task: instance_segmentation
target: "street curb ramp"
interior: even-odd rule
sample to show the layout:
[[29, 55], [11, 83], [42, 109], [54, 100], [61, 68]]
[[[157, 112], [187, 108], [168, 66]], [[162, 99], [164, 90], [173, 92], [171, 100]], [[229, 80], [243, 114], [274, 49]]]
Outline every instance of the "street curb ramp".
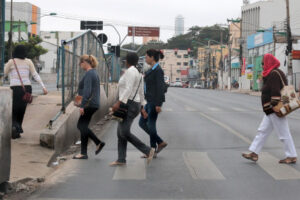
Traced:
[[[49, 167], [53, 161], [54, 162], [57, 156], [64, 152], [72, 145], [77, 142], [80, 137], [80, 133], [77, 127], [77, 122], [80, 116], [78, 107], [74, 106], [71, 102], [67, 107], [65, 113], [60, 115], [56, 121], [52, 125], [51, 129], [47, 128], [42, 131], [40, 135], [40, 145], [49, 148], [54, 149], [54, 153], [48, 163]], [[100, 87], [100, 108], [94, 115], [91, 121], [90, 126], [92, 126], [102, 119], [108, 112], [109, 108], [115, 103], [118, 95], [118, 88], [116, 83], [111, 83], [108, 87], [108, 96], [106, 96], [103, 84]]]

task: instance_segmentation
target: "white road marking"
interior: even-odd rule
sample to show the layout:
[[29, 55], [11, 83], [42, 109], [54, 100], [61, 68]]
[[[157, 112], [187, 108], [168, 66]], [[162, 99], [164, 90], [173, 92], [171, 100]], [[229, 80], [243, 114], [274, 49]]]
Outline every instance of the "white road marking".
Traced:
[[145, 180], [146, 178], [146, 168], [145, 159], [142, 159], [140, 158], [142, 154], [138, 152], [127, 152], [127, 162], [126, 166], [122, 166], [116, 167], [115, 174], [114, 172], [113, 180]]
[[300, 179], [300, 172], [291, 166], [289, 165], [284, 164], [280, 164], [278, 163], [279, 159], [266, 152], [264, 152], [259, 155], [259, 160], [257, 163], [260, 167], [276, 180], [285, 180]]
[[225, 180], [225, 178], [220, 171], [208, 156], [206, 152], [184, 152], [183, 155], [185, 163], [188, 168], [193, 179], [210, 180]]

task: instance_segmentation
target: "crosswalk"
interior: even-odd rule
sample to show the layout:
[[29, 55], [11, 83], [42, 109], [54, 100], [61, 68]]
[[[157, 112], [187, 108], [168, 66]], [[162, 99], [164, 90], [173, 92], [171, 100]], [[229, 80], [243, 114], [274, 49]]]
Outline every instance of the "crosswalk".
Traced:
[[[261, 111], [262, 113], [262, 109], [256, 108], [251, 108], [253, 109], [248, 108], [232, 107], [219, 108], [217, 107], [207, 107], [199, 109], [200, 108], [194, 108], [188, 105], [184, 105], [183, 107], [184, 111], [189, 112], [211, 112], [215, 113], [222, 112], [257, 112]], [[167, 107], [163, 107], [163, 111], [166, 112], [172, 112], [181, 111], [177, 109], [179, 108], [174, 109], [174, 108]]]
[[[186, 151], [182, 153], [182, 154], [180, 159], [189, 173], [190, 178], [197, 180], [202, 180], [221, 181], [231, 179], [231, 177], [226, 177], [226, 170], [216, 164], [210, 156], [208, 152]], [[300, 180], [300, 171], [290, 165], [278, 164], [279, 159], [275, 157], [269, 153], [263, 152], [260, 157], [260, 159], [257, 163], [257, 167], [275, 180]], [[147, 167], [146, 160], [140, 158], [141, 153], [133, 151], [129, 151], [128, 154], [128, 158], [127, 165], [125, 166], [116, 167], [112, 180], [116, 181], [119, 180], [147, 180]], [[248, 162], [241, 157], [240, 163], [236, 163], [237, 165], [243, 162]], [[155, 162], [160, 162], [155, 160], [149, 165], [155, 165]], [[171, 163], [169, 168], [172, 168]]]

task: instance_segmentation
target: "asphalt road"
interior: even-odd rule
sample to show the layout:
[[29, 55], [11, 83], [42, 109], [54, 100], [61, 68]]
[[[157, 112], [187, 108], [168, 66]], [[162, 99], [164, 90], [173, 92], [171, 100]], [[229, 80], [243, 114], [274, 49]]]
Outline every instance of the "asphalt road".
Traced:
[[[284, 158], [283, 146], [275, 133], [270, 136], [257, 163], [253, 163], [242, 158], [241, 153], [246, 151], [255, 135], [263, 116], [261, 109], [259, 97], [219, 91], [195, 89], [170, 88], [167, 95], [166, 102], [163, 107], [163, 113], [159, 114], [158, 130], [161, 137], [170, 144], [148, 167], [140, 157], [141, 153], [129, 145], [128, 150], [128, 162], [127, 167], [109, 168], [109, 163], [117, 158], [117, 146], [116, 123], [112, 122], [107, 125], [102, 139], [108, 144], [100, 155], [96, 156], [93, 153], [95, 147], [93, 144], [89, 146], [90, 154], [89, 160], [85, 161], [79, 160], [72, 160], [65, 163], [62, 169], [57, 170], [49, 180], [48, 186], [31, 198], [37, 200], [55, 200], [88, 199], [94, 200], [115, 199], [228, 199], [244, 200], [263, 199], [281, 200], [285, 199], [296, 200], [300, 199], [300, 164], [290, 166], [278, 164], [278, 160]], [[289, 117], [290, 128], [298, 151], [300, 147], [300, 114], [298, 110]], [[137, 118], [132, 128], [132, 132], [149, 145], [149, 137], [137, 126]]]

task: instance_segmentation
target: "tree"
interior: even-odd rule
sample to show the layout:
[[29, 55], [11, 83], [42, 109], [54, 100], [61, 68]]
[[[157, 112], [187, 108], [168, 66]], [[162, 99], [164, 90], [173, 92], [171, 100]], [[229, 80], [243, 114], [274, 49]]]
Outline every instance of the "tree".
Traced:
[[[28, 41], [14, 42], [13, 44], [13, 48], [17, 46], [18, 45], [24, 45], [26, 48], [27, 54], [27, 58], [34, 60], [38, 60], [40, 55], [42, 55], [48, 52], [48, 50], [43, 48], [43, 47], [39, 45], [42, 41], [42, 39], [38, 36], [34, 36], [36, 37], [30, 37]], [[9, 50], [7, 41], [5, 44], [5, 61], [6, 63], [9, 59], [8, 50], [8, 48]]]

